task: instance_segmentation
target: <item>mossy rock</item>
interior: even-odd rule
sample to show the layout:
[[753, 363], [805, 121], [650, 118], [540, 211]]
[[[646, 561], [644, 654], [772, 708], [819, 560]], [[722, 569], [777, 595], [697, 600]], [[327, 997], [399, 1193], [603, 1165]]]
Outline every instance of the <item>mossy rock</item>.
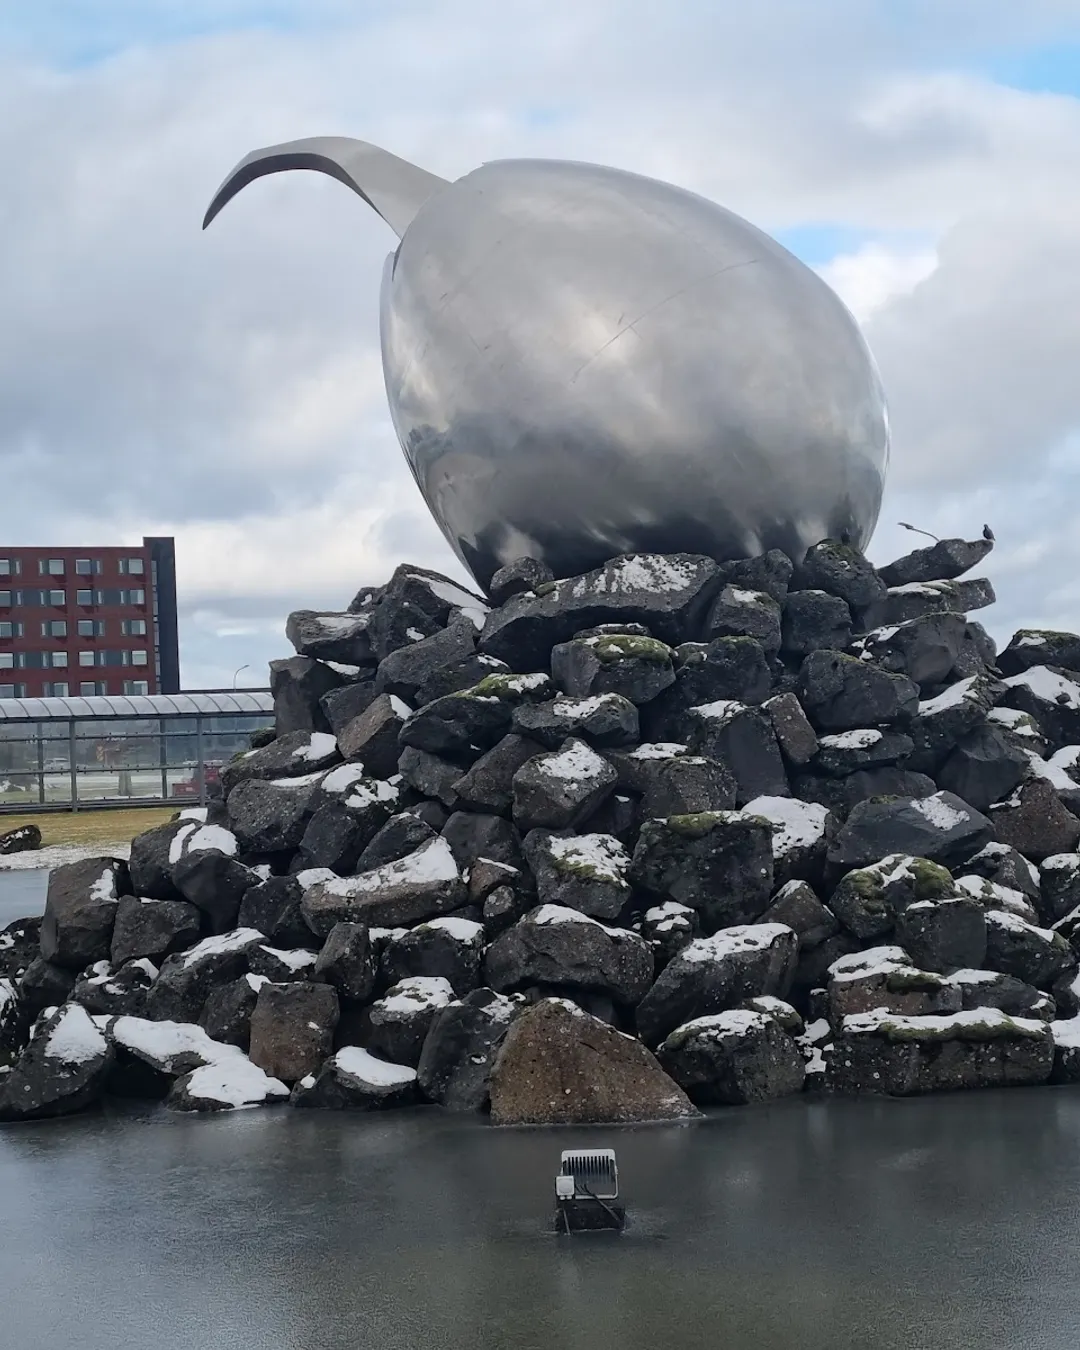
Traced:
[[668, 664], [672, 658], [672, 648], [655, 638], [627, 635], [606, 635], [596, 640], [592, 645], [592, 649], [598, 661], [605, 665], [628, 659], [634, 659], [659, 664]]
[[496, 673], [484, 677], [479, 683], [464, 690], [456, 691], [451, 697], [497, 698], [504, 702], [513, 702], [534, 694], [544, 695], [548, 688], [546, 683], [541, 685], [536, 679], [534, 674]]

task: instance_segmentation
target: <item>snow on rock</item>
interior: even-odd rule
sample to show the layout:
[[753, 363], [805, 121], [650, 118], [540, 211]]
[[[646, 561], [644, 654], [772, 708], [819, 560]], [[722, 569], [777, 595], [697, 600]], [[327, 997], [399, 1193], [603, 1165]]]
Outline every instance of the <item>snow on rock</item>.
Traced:
[[[446, 838], [440, 836], [427, 842], [406, 857], [352, 877], [341, 878], [332, 873], [318, 877], [327, 893], [340, 896], [354, 896], [394, 885], [459, 880], [460, 873]], [[309, 872], [300, 874], [305, 889], [313, 885]]]
[[425, 929], [432, 929], [448, 933], [452, 937], [460, 941], [472, 943], [482, 942], [484, 931], [484, 925], [480, 922], [452, 916], [445, 916], [429, 920], [419, 926]]
[[[403, 1087], [415, 1081], [417, 1076], [416, 1070], [404, 1065], [394, 1064], [378, 1059], [362, 1047], [348, 1046], [339, 1050], [333, 1058], [335, 1065], [344, 1072], [366, 1083], [382, 1087]], [[314, 1085], [313, 1078], [304, 1085], [310, 1087]]]
[[[180, 820], [197, 822], [205, 825], [208, 813], [208, 808], [204, 806], [198, 807], [191, 807], [181, 810], [178, 814]], [[249, 753], [256, 753], [253, 750]]]
[[829, 977], [838, 982], [863, 979], [875, 975], [887, 975], [900, 970], [912, 969], [914, 965], [903, 948], [895, 945], [885, 945], [850, 954], [837, 959], [828, 968]]
[[288, 1087], [259, 1068], [238, 1049], [235, 1056], [216, 1060], [192, 1071], [177, 1080], [169, 1094], [168, 1105], [181, 1110], [230, 1110], [251, 1108], [276, 1100], [286, 1100], [289, 1095]]
[[1026, 687], [1038, 700], [1072, 709], [1080, 709], [1080, 684], [1045, 666], [1035, 666], [1019, 674], [1006, 678], [1003, 682], [1007, 688]]
[[531, 912], [527, 917], [527, 921], [533, 924], [544, 925], [562, 923], [573, 923], [592, 924], [598, 927], [605, 927], [596, 920], [578, 911], [562, 906], [547, 904], [539, 907]]
[[749, 802], [743, 809], [744, 815], [763, 817], [772, 825], [772, 845], [774, 857], [781, 858], [794, 849], [812, 847], [824, 839], [830, 813], [826, 807], [815, 803], [803, 802], [795, 798], [761, 796]]
[[962, 1012], [913, 1016], [891, 1013], [881, 1009], [846, 1016], [842, 1023], [842, 1034], [846, 1036], [883, 1034], [889, 1038], [932, 1041], [956, 1039], [988, 1040], [1003, 1037], [1029, 1037], [1041, 1039], [1045, 1036], [1048, 1024], [1043, 1021], [1010, 1016], [996, 1008], [981, 1008]]
[[946, 832], [965, 824], [969, 819], [968, 813], [958, 810], [945, 801], [943, 794], [938, 793], [925, 798], [912, 800], [909, 804], [911, 810], [922, 817], [932, 826]]
[[883, 738], [883, 733], [876, 729], [858, 729], [819, 737], [819, 747], [826, 749], [865, 749], [880, 742]]
[[925, 718], [934, 716], [962, 702], [966, 699], [978, 696], [977, 688], [979, 676], [971, 676], [950, 686], [933, 699], [919, 702], [918, 715]]
[[334, 754], [337, 749], [336, 739], [332, 734], [323, 732], [312, 732], [309, 736], [306, 744], [300, 746], [293, 751], [291, 758], [306, 761], [318, 761], [323, 760], [328, 756]]
[[59, 1018], [52, 1028], [44, 1044], [43, 1051], [46, 1057], [58, 1059], [66, 1064], [82, 1064], [104, 1055], [107, 1048], [106, 1038], [88, 1013], [78, 1004], [70, 1003], [63, 1009]]
[[238, 850], [238, 842], [235, 835], [229, 830], [219, 825], [203, 825], [190, 835], [183, 851], [185, 855], [199, 851], [216, 851], [228, 856], [235, 856]]
[[683, 962], [710, 962], [738, 952], [767, 949], [777, 938], [790, 934], [794, 936], [793, 931], [787, 925], [772, 923], [739, 925], [720, 930], [710, 937], [696, 939], [681, 951], [680, 958]]
[[635, 749], [625, 753], [626, 758], [642, 761], [667, 760], [683, 757], [689, 753], [687, 744], [669, 742], [643, 743]]
[[575, 741], [563, 750], [548, 756], [542, 761], [545, 774], [556, 779], [574, 781], [587, 780], [605, 772], [608, 766], [606, 761], [583, 742]]
[[182, 964], [185, 970], [199, 960], [209, 956], [237, 951], [254, 942], [262, 942], [264, 935], [254, 928], [240, 928], [227, 933], [202, 940], [184, 954]]
[[624, 881], [631, 862], [630, 856], [622, 844], [614, 836], [603, 834], [589, 834], [567, 837], [552, 837], [547, 844], [548, 851], [557, 864], [561, 863], [571, 868], [587, 868], [595, 880], [619, 883]]
[[442, 977], [414, 976], [399, 981], [388, 994], [378, 1001], [378, 1007], [387, 1014], [415, 1012], [419, 1010], [444, 1007], [455, 999], [453, 988], [448, 980]]

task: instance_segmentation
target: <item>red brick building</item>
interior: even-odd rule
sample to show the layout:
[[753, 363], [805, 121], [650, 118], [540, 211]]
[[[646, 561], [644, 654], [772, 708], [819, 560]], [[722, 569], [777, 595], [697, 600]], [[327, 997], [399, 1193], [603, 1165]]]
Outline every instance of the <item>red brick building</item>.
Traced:
[[54, 548], [0, 548], [0, 698], [171, 693], [180, 691], [174, 545], [172, 537], [144, 537], [142, 547]]

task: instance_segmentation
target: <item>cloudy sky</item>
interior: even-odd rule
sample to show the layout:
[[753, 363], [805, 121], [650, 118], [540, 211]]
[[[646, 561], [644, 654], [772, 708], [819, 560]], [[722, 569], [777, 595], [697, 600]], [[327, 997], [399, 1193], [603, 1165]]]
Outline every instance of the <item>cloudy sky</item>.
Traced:
[[284, 653], [283, 618], [290, 608], [342, 606], [360, 584], [382, 581], [401, 559], [460, 573], [409, 478], [388, 418], [378, 356], [377, 303], [382, 260], [393, 241], [386, 227], [335, 182], [285, 174], [250, 187], [204, 236], [198, 226], [208, 198], [233, 163], [254, 146], [319, 133], [361, 136], [451, 179], [492, 158], [546, 156], [598, 161], [667, 179], [716, 199], [769, 231], [830, 280], [865, 326], [890, 398], [894, 440], [891, 480], [871, 556], [882, 562], [916, 542], [895, 525], [903, 519], [938, 533], [976, 533], [990, 521], [1000, 540], [990, 568], [1001, 602], [986, 618], [1000, 638], [1022, 623], [1080, 629], [1080, 5], [1068, 0], [677, 0], [48, 0], [0, 5], [0, 537], [9, 544], [132, 543], [148, 532], [177, 536], [184, 684], [200, 687], [265, 680], [265, 660]]

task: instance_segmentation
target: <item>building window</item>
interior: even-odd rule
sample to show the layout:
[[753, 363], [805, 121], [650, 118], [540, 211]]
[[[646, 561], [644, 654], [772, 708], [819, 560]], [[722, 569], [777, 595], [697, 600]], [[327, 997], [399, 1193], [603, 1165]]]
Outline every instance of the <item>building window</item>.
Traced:
[[13, 698], [26, 698], [26, 684], [0, 684], [0, 699]]
[[50, 621], [44, 621], [41, 625], [41, 635], [44, 637], [67, 637], [67, 625], [66, 620], [52, 620]]
[[145, 604], [145, 591], [142, 589], [134, 589], [121, 592], [121, 603], [136, 606], [140, 606]]
[[0, 639], [7, 638], [15, 638], [22, 637], [24, 633], [24, 627], [21, 622], [7, 621], [0, 621]]
[[122, 621], [122, 634], [126, 636], [145, 636], [147, 632], [147, 627], [146, 620], [142, 619], [126, 619]]
[[12, 592], [9, 590], [0, 590], [0, 607], [10, 607], [12, 602]]
[[121, 558], [119, 561], [119, 570], [122, 575], [143, 575], [145, 571], [144, 559], [137, 557], [130, 558]]
[[87, 589], [79, 589], [76, 593], [76, 603], [80, 606], [92, 606], [94, 603], [94, 594], [93, 590]]
[[61, 559], [41, 559], [39, 562], [39, 574], [43, 575], [58, 576], [63, 576], [65, 571], [64, 561]]
[[42, 593], [48, 595], [48, 605], [62, 607], [66, 605], [66, 592], [62, 590], [52, 590], [46, 593]]
[[102, 696], [106, 695], [107, 685], [103, 680], [96, 682], [84, 682], [80, 683], [80, 694], [83, 696]]
[[60, 667], [66, 667], [68, 664], [68, 653], [65, 651], [55, 651], [48, 654], [49, 659], [47, 663], [55, 668]]
[[133, 650], [130, 654], [132, 666], [144, 666], [148, 664], [148, 653], [144, 650]]
[[44, 683], [44, 697], [67, 697], [69, 692], [69, 684], [65, 681]]
[[0, 669], [13, 669], [15, 666], [15, 660], [14, 653], [0, 651]]
[[115, 606], [120, 605], [145, 605], [145, 591], [141, 589], [134, 590], [108, 589], [97, 590], [94, 594], [94, 602], [99, 605]]
[[5, 576], [20, 575], [21, 571], [21, 561], [17, 559], [4, 558], [0, 558], [0, 576]]
[[79, 659], [79, 665], [83, 667], [92, 667], [95, 663], [95, 659], [96, 653], [92, 650], [81, 650], [78, 655]]
[[105, 636], [105, 622], [101, 620], [78, 620], [77, 627], [78, 636], [91, 638]]
[[100, 559], [77, 559], [75, 563], [75, 571], [77, 575], [86, 576], [100, 574], [102, 570], [102, 563]]
[[130, 680], [123, 682], [123, 693], [126, 695], [147, 695], [149, 692], [148, 682], [144, 680]]

